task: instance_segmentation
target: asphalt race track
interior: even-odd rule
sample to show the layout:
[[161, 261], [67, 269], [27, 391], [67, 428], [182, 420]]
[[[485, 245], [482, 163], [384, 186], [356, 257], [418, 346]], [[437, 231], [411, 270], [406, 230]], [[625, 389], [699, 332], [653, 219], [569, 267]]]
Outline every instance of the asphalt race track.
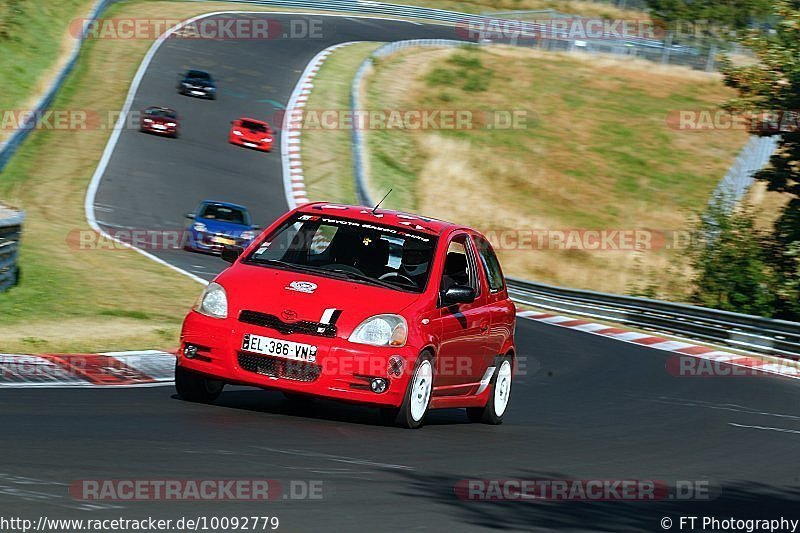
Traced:
[[[379, 425], [375, 410], [323, 401], [294, 405], [278, 393], [229, 387], [214, 406], [198, 405], [176, 399], [173, 388], [0, 390], [4, 438], [0, 439], [0, 508], [3, 514], [33, 518], [101, 518], [278, 516], [281, 531], [426, 531], [531, 530], [663, 531], [659, 520], [685, 515], [767, 519], [800, 517], [800, 467], [796, 458], [800, 443], [800, 388], [798, 382], [778, 377], [679, 378], [664, 369], [669, 354], [592, 335], [520, 319], [516, 337], [524, 368], [516, 379], [506, 423], [496, 427], [468, 423], [463, 410], [433, 411], [424, 429], [413, 432]], [[205, 198], [246, 203], [263, 226], [285, 209], [279, 146], [269, 155], [226, 144], [228, 122], [240, 115], [268, 116], [285, 103], [306, 63], [323, 47], [350, 40], [394, 40], [419, 37], [452, 38], [451, 29], [385, 21], [331, 18], [324, 40], [229, 41], [175, 40], [162, 45], [136, 94], [135, 109], [154, 104], [175, 107], [184, 119], [181, 139], [162, 139], [133, 130], [123, 132], [97, 194], [97, 219], [108, 228], [181, 228], [184, 214]], [[286, 489], [291, 480], [322, 482], [322, 499], [283, 499], [267, 502], [80, 502], [69, 496], [69, 485], [84, 479], [233, 479], [238, 478], [278, 479]], [[709, 499], [619, 502], [532, 501], [468, 502], [456, 497], [455, 484], [463, 479], [624, 479], [708, 482], [713, 490]], [[207, 69], [219, 78], [220, 96], [216, 102], [180, 97], [174, 90], [177, 72], [188, 65]], [[158, 256], [207, 279], [225, 265], [218, 258], [179, 251], [156, 251]]]

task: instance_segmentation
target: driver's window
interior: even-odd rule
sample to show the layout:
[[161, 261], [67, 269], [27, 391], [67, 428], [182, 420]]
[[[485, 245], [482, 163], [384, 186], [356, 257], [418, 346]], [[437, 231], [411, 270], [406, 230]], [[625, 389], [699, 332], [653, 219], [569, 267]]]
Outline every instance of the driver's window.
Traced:
[[469, 286], [475, 289], [477, 294], [479, 289], [468, 251], [467, 244], [466, 235], [459, 235], [452, 240], [448, 246], [443, 275], [441, 282], [441, 290], [445, 291], [454, 285]]

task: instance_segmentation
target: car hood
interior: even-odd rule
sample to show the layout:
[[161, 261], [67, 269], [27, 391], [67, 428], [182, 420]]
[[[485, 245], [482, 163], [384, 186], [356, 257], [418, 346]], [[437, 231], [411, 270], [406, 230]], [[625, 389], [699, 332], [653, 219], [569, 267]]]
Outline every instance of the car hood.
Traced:
[[344, 280], [268, 267], [238, 263], [217, 277], [216, 281], [226, 289], [230, 316], [237, 317], [242, 309], [275, 315], [285, 322], [304, 320], [319, 322], [326, 310], [340, 310], [336, 323], [341, 335], [349, 335], [357, 325], [370, 316], [386, 313], [399, 313], [420, 298], [420, 294], [388, 289], [356, 281]]
[[196, 221], [205, 224], [208, 232], [217, 233], [222, 233], [233, 236], [238, 236], [244, 231], [253, 229], [251, 226], [210, 219], [201, 218], [197, 218]]

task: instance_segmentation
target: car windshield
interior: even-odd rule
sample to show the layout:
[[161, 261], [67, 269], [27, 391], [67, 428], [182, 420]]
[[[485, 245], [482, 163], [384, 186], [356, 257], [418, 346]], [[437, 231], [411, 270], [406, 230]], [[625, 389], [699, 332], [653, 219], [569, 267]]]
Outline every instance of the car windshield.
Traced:
[[211, 76], [207, 73], [202, 71], [188, 71], [186, 75], [187, 78], [199, 80], [210, 80]]
[[425, 234], [353, 220], [305, 214], [298, 214], [265, 238], [256, 249], [246, 258], [246, 262], [304, 271], [312, 270], [323, 275], [342, 277], [395, 289], [417, 292], [422, 292], [426, 286], [437, 238]]
[[246, 211], [240, 208], [230, 206], [215, 204], [207, 204], [201, 209], [200, 218], [245, 225], [249, 223], [249, 217]]
[[166, 109], [151, 108], [146, 110], [145, 111], [145, 115], [149, 116], [164, 117], [173, 119], [177, 117], [174, 111]]
[[246, 120], [241, 122], [241, 127], [255, 132], [261, 132], [266, 133], [269, 129], [263, 124], [251, 121], [246, 121]]

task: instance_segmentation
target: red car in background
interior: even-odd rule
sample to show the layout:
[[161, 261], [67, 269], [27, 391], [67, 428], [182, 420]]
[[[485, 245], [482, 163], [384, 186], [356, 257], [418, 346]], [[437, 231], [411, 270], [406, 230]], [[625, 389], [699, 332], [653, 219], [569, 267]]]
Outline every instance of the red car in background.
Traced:
[[229, 143], [269, 152], [272, 148], [274, 139], [274, 133], [268, 123], [250, 118], [241, 118], [232, 121], [229, 136]]
[[140, 131], [148, 133], [153, 133], [170, 136], [177, 138], [179, 134], [179, 119], [177, 113], [173, 110], [169, 108], [157, 106], [152, 106], [145, 109], [141, 112], [140, 125]]
[[499, 262], [487, 239], [475, 230], [446, 222], [398, 212], [360, 207], [319, 203], [306, 205], [283, 215], [245, 249], [232, 247], [224, 249], [222, 258], [234, 264], [211, 281], [184, 322], [174, 379], [179, 396], [190, 401], [213, 402], [228, 383], [280, 390], [290, 399], [316, 396], [379, 407], [386, 421], [408, 428], [421, 427], [430, 408], [466, 408], [470, 420], [493, 424], [501, 423], [507, 409], [516, 357], [514, 340], [515, 308], [508, 295]]

